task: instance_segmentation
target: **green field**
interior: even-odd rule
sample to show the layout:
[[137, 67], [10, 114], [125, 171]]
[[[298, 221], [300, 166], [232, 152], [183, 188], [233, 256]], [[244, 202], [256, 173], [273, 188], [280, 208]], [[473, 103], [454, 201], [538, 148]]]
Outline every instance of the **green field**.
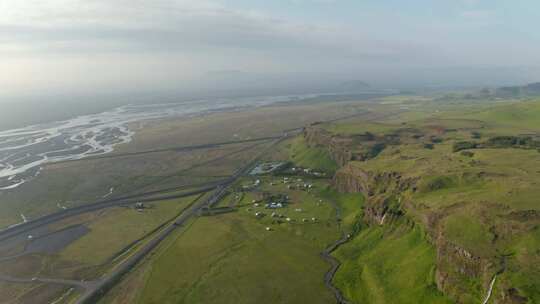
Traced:
[[[34, 181], [11, 191], [3, 191], [0, 200], [0, 229], [21, 222], [21, 213], [30, 219], [61, 210], [57, 204], [70, 207], [93, 202], [102, 199], [113, 186], [114, 192], [112, 197], [171, 187], [208, 181], [230, 174], [261, 150], [261, 146], [242, 152], [238, 152], [252, 143], [220, 147], [216, 149], [205, 149], [194, 152], [180, 152], [172, 151], [90, 161], [86, 160], [44, 165], [43, 171]], [[132, 142], [115, 147], [115, 153], [136, 152], [157, 149], [231, 141], [281, 135], [283, 130], [301, 127], [312, 122], [339, 117], [362, 111], [362, 104], [344, 102], [340, 108], [327, 103], [321, 104], [279, 105], [257, 109], [247, 109], [243, 111], [220, 112], [188, 118], [156, 120], [133, 123], [129, 126], [136, 132]]]
[[308, 240], [290, 233], [266, 232], [263, 226], [235, 215], [224, 215], [220, 218], [208, 217], [199, 219], [193, 226], [162, 254], [154, 264], [139, 303], [277, 303], [297, 303], [302, 300], [317, 303], [328, 303], [332, 296], [327, 292], [320, 279], [327, 265], [318, 258], [316, 247]]
[[[237, 212], [216, 216], [205, 216], [198, 218], [184, 231], [179, 232], [164, 245], [148, 263], [147, 269], [144, 265], [136, 271], [144, 273], [145, 288], [138, 293], [137, 299], [133, 303], [295, 303], [303, 302], [318, 303], [328, 303], [333, 301], [333, 296], [323, 283], [322, 279], [329, 266], [320, 256], [321, 251], [340, 236], [335, 216], [334, 208], [328, 199], [335, 199], [335, 195], [327, 195], [328, 191], [326, 181], [315, 182], [315, 193], [290, 190], [272, 178], [264, 178], [261, 188], [254, 193], [246, 193]], [[292, 201], [288, 207], [275, 211], [285, 214], [292, 219], [292, 222], [283, 221], [279, 224], [264, 207], [253, 207], [252, 200], [258, 197], [259, 190], [288, 194]], [[104, 303], [123, 303], [120, 295], [104, 299]], [[258, 219], [253, 214], [258, 211], [266, 213], [265, 217]], [[277, 182], [274, 186], [269, 185], [271, 181]], [[349, 199], [345, 204], [351, 204], [353, 200]], [[272, 228], [267, 232], [266, 227]], [[310, 221], [304, 222], [304, 218]]]
[[[332, 282], [351, 303], [454, 303], [465, 304], [482, 303], [492, 279], [497, 276], [489, 303], [540, 303], [540, 101], [468, 99], [457, 93], [424, 96], [392, 96], [360, 103], [281, 105], [231, 113], [216, 113], [188, 119], [149, 122], [140, 130], [132, 143], [118, 147], [118, 152], [130, 152], [156, 148], [254, 138], [281, 134], [283, 130], [309, 125], [335, 137], [332, 146], [308, 145], [303, 133], [285, 141], [264, 156], [262, 161], [289, 161], [292, 166], [316, 169], [328, 173], [324, 177], [289, 171], [261, 176], [245, 176], [229, 189], [230, 193], [215, 206], [227, 209], [223, 214], [197, 216], [178, 229], [130, 272], [100, 301], [104, 304], [203, 303], [334, 303], [334, 295], [323, 281], [330, 266], [321, 256], [323, 250], [348, 234], [348, 240], [331, 253], [341, 264]], [[221, 179], [231, 174], [261, 152], [266, 146], [250, 143], [188, 152], [172, 152], [48, 165], [38, 179], [18, 190], [2, 194], [0, 205], [0, 227], [20, 222], [21, 213], [31, 218], [59, 210], [58, 204], [75, 206], [102, 199], [112, 186], [116, 196]], [[49, 225], [51, 231], [82, 224], [91, 230], [58, 252], [32, 254], [2, 264], [2, 272], [28, 277], [39, 275], [72, 279], [95, 279], [106, 273], [156, 235], [156, 231], [190, 204], [195, 197], [151, 203], [142, 213], [127, 207], [112, 208], [75, 217]], [[42, 284], [15, 284], [0, 282], [0, 296], [13, 302], [52, 301], [66, 292], [66, 288], [49, 288]], [[290, 199], [283, 209], [265, 209], [265, 204], [281, 195]], [[492, 145], [490, 140], [502, 136], [510, 136], [528, 144]], [[328, 123], [311, 123], [353, 113], [367, 114]], [[353, 154], [345, 166], [340, 167], [334, 159], [343, 160], [343, 151]], [[356, 157], [377, 145], [382, 149], [365, 157]], [[252, 189], [242, 188], [258, 179], [262, 184]]]
[[343, 263], [335, 278], [336, 285], [343, 291], [347, 298], [357, 303], [453, 303], [438, 291], [434, 281], [435, 253], [434, 249], [426, 240], [422, 231], [417, 228], [411, 228], [402, 223], [391, 227], [371, 227], [363, 229], [352, 241], [339, 249], [334, 255]]
[[[493, 276], [499, 273], [494, 289], [500, 293], [493, 296], [512, 293], [514, 297], [528, 298], [531, 304], [538, 302], [539, 275], [538, 232], [540, 208], [538, 204], [540, 175], [540, 154], [535, 148], [503, 147], [482, 147], [492, 137], [504, 135], [530, 137], [537, 140], [540, 129], [540, 102], [526, 102], [517, 103], [477, 105], [472, 112], [457, 108], [426, 115], [416, 115], [414, 120], [401, 123], [403, 132], [396, 128], [395, 119], [387, 128], [381, 127], [381, 132], [400, 134], [400, 143], [390, 145], [378, 156], [367, 161], [350, 161], [349, 166], [380, 178], [369, 181], [375, 191], [370, 204], [376, 208], [381, 202], [376, 199], [396, 194], [404, 200], [400, 207], [404, 219], [415, 222], [417, 228], [398, 233], [387, 227], [368, 227], [351, 242], [336, 253], [344, 263], [336, 278], [345, 293], [360, 303], [385, 303], [392, 299], [392, 303], [409, 303], [413, 297], [427, 303], [436, 302], [438, 292], [434, 280], [435, 268], [448, 275], [445, 290], [457, 303], [480, 303]], [[466, 150], [469, 154], [454, 152], [453, 146], [460, 141], [477, 141], [481, 147]], [[396, 189], [398, 181], [381, 177], [392, 171], [403, 181], [413, 181], [415, 188]], [[326, 128], [340, 134], [345, 132], [355, 136], [350, 127], [356, 124], [348, 121], [342, 128], [331, 125]], [[445, 246], [453, 246], [463, 253], [437, 261], [437, 254], [450, 255]], [[412, 286], [399, 285], [414, 281], [414, 286], [425, 286], [423, 291], [413, 291]], [[401, 265], [398, 261], [415, 261], [414, 265]], [[360, 128], [356, 134], [362, 134], [365, 130]], [[410, 294], [402, 290], [411, 290]]]
[[[130, 284], [142, 284], [146, 287], [130, 299], [135, 303], [250, 303], [254, 302], [269, 303], [330, 302], [333, 297], [322, 283], [322, 277], [328, 268], [318, 254], [343, 233], [352, 235], [351, 240], [332, 253], [342, 263], [333, 281], [351, 303], [477, 303], [482, 301], [493, 275], [499, 272], [492, 297], [498, 297], [513, 287], [519, 296], [526, 296], [533, 303], [538, 300], [538, 224], [535, 218], [520, 219], [521, 213], [539, 209], [537, 199], [540, 191], [536, 185], [540, 178], [540, 153], [533, 149], [499, 148], [472, 149], [470, 155], [454, 151], [455, 143], [462, 141], [486, 141], [491, 136], [540, 132], [533, 115], [519, 113], [534, 110], [538, 103], [491, 105], [483, 103], [468, 106], [457, 101], [455, 106], [437, 104], [429, 99], [388, 99], [385, 107], [415, 103], [426, 104], [421, 111], [409, 111], [388, 117], [388, 122], [367, 123], [359, 118], [320, 126], [341, 137], [371, 132], [381, 139], [390, 134], [396, 138], [377, 156], [366, 161], [350, 161], [348, 166], [367, 172], [373, 177], [394, 171], [404, 181], [413, 181], [415, 187], [402, 189], [393, 181], [381, 177], [370, 181], [375, 195], [365, 200], [359, 193], [339, 193], [326, 181], [315, 181], [316, 190], [310, 193], [288, 189], [287, 185], [294, 184], [297, 177], [292, 177], [286, 185], [281, 176], [262, 177], [262, 186], [257, 190], [243, 195], [237, 212], [211, 217], [201, 217], [166, 246], [106, 299], [105, 303], [120, 303]], [[324, 146], [309, 147], [301, 135], [284, 143], [270, 159], [292, 161], [294, 165], [332, 172], [340, 169], [332, 159], [332, 152]], [[293, 202], [284, 213], [298, 222], [277, 224], [263, 207], [254, 207], [251, 202], [259, 199], [262, 192], [288, 194]], [[377, 199], [386, 195], [399, 196], [392, 208], [396, 214], [383, 225], [370, 223], [364, 209], [366, 205], [377, 207]], [[453, 256], [440, 259], [445, 246], [455, 246], [471, 259]], [[437, 273], [448, 276], [444, 290], [438, 290]], [[477, 269], [473, 261], [485, 261], [487, 268]], [[300, 219], [319, 218], [318, 224], [304, 223]], [[259, 220], [253, 214], [258, 211], [268, 214]], [[233, 195], [220, 204], [228, 207]], [[336, 206], [341, 212], [336, 222]], [[501, 113], [516, 112], [510, 116]]]
[[309, 168], [322, 170], [328, 172], [334, 172], [339, 167], [336, 163], [331, 157], [327, 150], [323, 148], [313, 147], [309, 147], [304, 140], [300, 136], [291, 142], [291, 146], [289, 148], [289, 154], [290, 160], [294, 162], [296, 165]]
[[[147, 209], [141, 212], [139, 212], [132, 208], [120, 208], [108, 210], [107, 212], [87, 225], [90, 230], [90, 232], [64, 249], [60, 255], [61, 259], [67, 260], [87, 265], [100, 265], [106, 262], [112, 257], [134, 241], [139, 239], [151, 233], [163, 223], [174, 218], [178, 214], [192, 202], [196, 197], [185, 198], [159, 202], [147, 205]], [[91, 251], [93, 254], [86, 254]]]

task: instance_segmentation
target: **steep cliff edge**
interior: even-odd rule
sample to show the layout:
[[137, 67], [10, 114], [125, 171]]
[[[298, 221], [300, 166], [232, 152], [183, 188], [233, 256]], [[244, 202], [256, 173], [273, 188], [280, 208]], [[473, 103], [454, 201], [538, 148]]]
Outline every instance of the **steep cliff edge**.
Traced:
[[327, 149], [331, 157], [339, 166], [343, 166], [349, 161], [353, 159], [353, 154], [350, 147], [352, 140], [345, 138], [340, 138], [335, 136], [329, 132], [321, 128], [315, 126], [311, 126], [304, 129], [303, 136], [305, 140], [309, 147], [321, 147]]
[[356, 166], [347, 164], [334, 175], [333, 184], [338, 191], [348, 193], [362, 193], [366, 199], [366, 203], [364, 209], [364, 220], [368, 223], [384, 224], [385, 222], [404, 214], [401, 208], [401, 193], [415, 188], [416, 178], [404, 178], [397, 172], [392, 172], [376, 173], [362, 170]]
[[[366, 228], [365, 239], [359, 238], [356, 250], [350, 254], [354, 261], [354, 252], [368, 261], [366, 247], [373, 245], [366, 241], [374, 230], [380, 232], [378, 246], [381, 251], [396, 247], [397, 242], [404, 234], [391, 232], [400, 231], [406, 233], [413, 227], [426, 238], [417, 242], [432, 248], [432, 255], [423, 261], [423, 266], [430, 265], [433, 271], [429, 274], [432, 286], [418, 285], [424, 288], [441, 291], [458, 303], [540, 303], [540, 213], [538, 205], [540, 174], [538, 167], [540, 156], [534, 149], [519, 149], [505, 145], [487, 146], [462, 144], [478, 138], [485, 125], [477, 120], [449, 119], [430, 119], [425, 121], [386, 125], [380, 124], [350, 123], [332, 125], [322, 124], [307, 126], [299, 138], [307, 148], [325, 152], [340, 168], [334, 171], [333, 185], [339, 192], [362, 193], [365, 199], [359, 224]], [[366, 285], [374, 278], [367, 273], [357, 272], [359, 276], [351, 279]], [[482, 141], [491, 142], [517, 138], [513, 136], [500, 137], [493, 129], [494, 138]], [[392, 264], [385, 259], [378, 259], [379, 271]], [[426, 273], [403, 274], [413, 279]], [[382, 274], [377, 282], [386, 286], [385, 278]], [[393, 279], [403, 279], [400, 275], [393, 273]], [[363, 267], [357, 263], [352, 269]], [[405, 288], [397, 283], [396, 288]]]
[[346, 165], [349, 161], [356, 160], [366, 160], [374, 157], [384, 149], [386, 145], [384, 138], [378, 137], [368, 132], [361, 134], [349, 136], [334, 134], [317, 125], [304, 128], [303, 137], [309, 147], [321, 147], [327, 150], [332, 158], [340, 167]]
[[[418, 189], [420, 177], [404, 177], [400, 172], [376, 172], [362, 169], [358, 163], [349, 163], [337, 171], [333, 179], [333, 185], [339, 192], [356, 193], [362, 193], [365, 197], [364, 215], [363, 220], [365, 225], [390, 225], [397, 220], [405, 218], [407, 222], [420, 224], [427, 235], [429, 240], [436, 249], [436, 258], [435, 281], [438, 289], [452, 298], [458, 303], [476, 303], [490, 287], [494, 275], [501, 270], [502, 265], [489, 254], [482, 256], [475, 255], [469, 250], [452, 242], [445, 234], [441, 224], [444, 218], [443, 213], [429, 213], [423, 214], [410, 202], [411, 198]], [[514, 294], [516, 290], [506, 285], [505, 288], [492, 296], [493, 303], [526, 303], [524, 298]], [[422, 216], [413, 218], [408, 214], [422, 214]]]

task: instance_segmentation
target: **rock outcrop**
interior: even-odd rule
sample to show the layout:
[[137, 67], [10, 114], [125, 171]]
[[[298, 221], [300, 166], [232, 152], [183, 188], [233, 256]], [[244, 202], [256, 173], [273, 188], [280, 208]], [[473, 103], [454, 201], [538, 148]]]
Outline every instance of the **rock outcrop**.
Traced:
[[435, 279], [438, 289], [454, 298], [457, 303], [465, 303], [470, 301], [470, 291], [464, 288], [463, 282], [473, 280], [480, 280], [487, 290], [489, 284], [494, 274], [494, 264], [487, 259], [475, 255], [464, 248], [451, 242], [441, 233], [438, 233], [433, 242], [436, 248], [437, 255]]
[[317, 147], [326, 149], [330, 155], [331, 158], [340, 166], [345, 166], [349, 161], [354, 160], [363, 161], [377, 156], [385, 147], [387, 138], [384, 137], [380, 138], [368, 132], [362, 134], [346, 136], [332, 133], [319, 126], [315, 125], [304, 128], [303, 136], [306, 142], [309, 147]]
[[397, 172], [391, 172], [377, 173], [365, 171], [354, 165], [348, 164], [335, 174], [333, 181], [334, 186], [339, 192], [361, 193], [365, 196], [366, 200], [364, 208], [364, 220], [369, 223], [383, 224], [404, 214], [401, 205], [401, 193], [411, 189], [414, 191], [417, 179], [413, 178], [404, 178]]
[[319, 127], [313, 126], [304, 129], [303, 135], [305, 140], [309, 147], [321, 147], [327, 150], [334, 161], [340, 166], [344, 166], [346, 163], [355, 157], [350, 149], [350, 147], [352, 140], [348, 138], [343, 138], [337, 137], [333, 135], [329, 132]]
[[[334, 187], [340, 192], [357, 193], [362, 193], [366, 199], [364, 209], [364, 222], [369, 225], [383, 225], [388, 224], [412, 211], [413, 205], [406, 201], [407, 193], [415, 193], [419, 178], [403, 177], [399, 172], [381, 172], [383, 173], [365, 171], [355, 164], [347, 164], [336, 173], [333, 180]], [[439, 290], [453, 297], [459, 303], [467, 302], [464, 296], [468, 291], [460, 289], [464, 280], [479, 280], [483, 282], [486, 289], [496, 271], [496, 265], [488, 259], [476, 256], [467, 250], [449, 241], [438, 229], [438, 224], [443, 217], [432, 214], [433, 215], [424, 217], [426, 223], [423, 223], [426, 228], [430, 240], [436, 248], [437, 256], [436, 283]], [[505, 294], [506, 299], [511, 297]]]
[[[357, 135], [344, 135], [334, 134], [317, 125], [313, 125], [304, 129], [303, 136], [308, 146], [326, 149], [334, 161], [341, 167], [334, 176], [333, 185], [339, 192], [354, 193], [362, 193], [365, 198], [363, 222], [368, 225], [388, 225], [404, 216], [409, 223], [418, 222], [424, 227], [429, 240], [436, 249], [436, 266], [435, 281], [439, 290], [455, 299], [457, 303], [467, 303], [477, 300], [469, 291], [472, 282], [481, 282], [484, 290], [491, 290], [490, 285], [495, 275], [502, 269], [501, 264], [493, 255], [479, 256], [451, 241], [444, 235], [441, 223], [454, 210], [465, 206], [461, 203], [456, 203], [443, 212], [429, 212], [425, 206], [416, 206], [409, 197], [427, 185], [420, 184], [420, 177], [406, 177], [398, 172], [375, 172], [362, 169], [361, 162], [352, 163], [353, 160], [363, 161], [377, 156], [386, 145], [398, 144], [402, 138], [393, 134], [378, 137], [368, 132]], [[527, 299], [521, 296], [517, 290], [503, 282], [498, 282], [497, 292], [490, 295], [492, 303], [526, 303]], [[508, 218], [515, 220], [535, 219], [540, 215], [535, 210], [509, 213]], [[445, 186], [445, 182], [452, 183], [442, 178], [432, 181], [428, 186], [435, 188]], [[410, 130], [408, 138], [416, 138], [416, 130]], [[407, 214], [415, 214], [414, 220]]]

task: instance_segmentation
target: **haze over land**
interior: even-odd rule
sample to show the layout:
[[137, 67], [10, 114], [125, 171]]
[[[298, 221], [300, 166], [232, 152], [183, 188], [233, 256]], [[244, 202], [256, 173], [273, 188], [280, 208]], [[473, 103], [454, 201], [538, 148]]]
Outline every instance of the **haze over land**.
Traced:
[[91, 1], [73, 0], [18, 1], [7, 0], [0, 3], [0, 80], [2, 103], [17, 97], [73, 95], [172, 91], [191, 94], [208, 90], [256, 90], [294, 87], [315, 88], [326, 83], [360, 79], [377, 87], [508, 85], [530, 82], [539, 78], [540, 38], [534, 29], [540, 10], [536, 1], [443, 0], [435, 3], [425, 0], [402, 1], [296, 0], [263, 1], [223, 0]]
[[533, 304], [540, 303], [540, 38], [540, 4], [532, 0], [409, 0], [0, 0], [0, 304], [153, 304], [157, 303], [282, 304]]

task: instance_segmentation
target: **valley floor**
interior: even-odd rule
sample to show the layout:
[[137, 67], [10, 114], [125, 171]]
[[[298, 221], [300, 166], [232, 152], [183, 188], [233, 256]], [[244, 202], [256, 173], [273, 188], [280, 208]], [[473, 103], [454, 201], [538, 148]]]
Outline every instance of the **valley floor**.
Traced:
[[[77, 303], [78, 298], [170, 229], [170, 233], [97, 299], [101, 304], [200, 303], [335, 303], [341, 294], [346, 303], [540, 303], [540, 188], [540, 101], [499, 103], [488, 100], [445, 100], [431, 96], [391, 96], [368, 101], [271, 106], [265, 109], [211, 114], [184, 121], [169, 120], [149, 122], [147, 127], [138, 131], [133, 142], [120, 148], [116, 157], [48, 165], [40, 177], [16, 190], [0, 194], [0, 225], [6, 227], [21, 221], [21, 213], [30, 220], [56, 212], [88, 206], [103, 199], [120, 200], [118, 204], [70, 216], [0, 240], [0, 303]], [[273, 172], [253, 176], [237, 169], [249, 167], [254, 158], [258, 163], [277, 162], [287, 164]], [[214, 204], [193, 208], [221, 190], [224, 195]], [[181, 146], [201, 146], [194, 150], [177, 150]], [[331, 271], [331, 261], [340, 263], [336, 272]], [[191, 215], [174, 224], [187, 211]], [[205, 145], [234, 141], [223, 145]]]

